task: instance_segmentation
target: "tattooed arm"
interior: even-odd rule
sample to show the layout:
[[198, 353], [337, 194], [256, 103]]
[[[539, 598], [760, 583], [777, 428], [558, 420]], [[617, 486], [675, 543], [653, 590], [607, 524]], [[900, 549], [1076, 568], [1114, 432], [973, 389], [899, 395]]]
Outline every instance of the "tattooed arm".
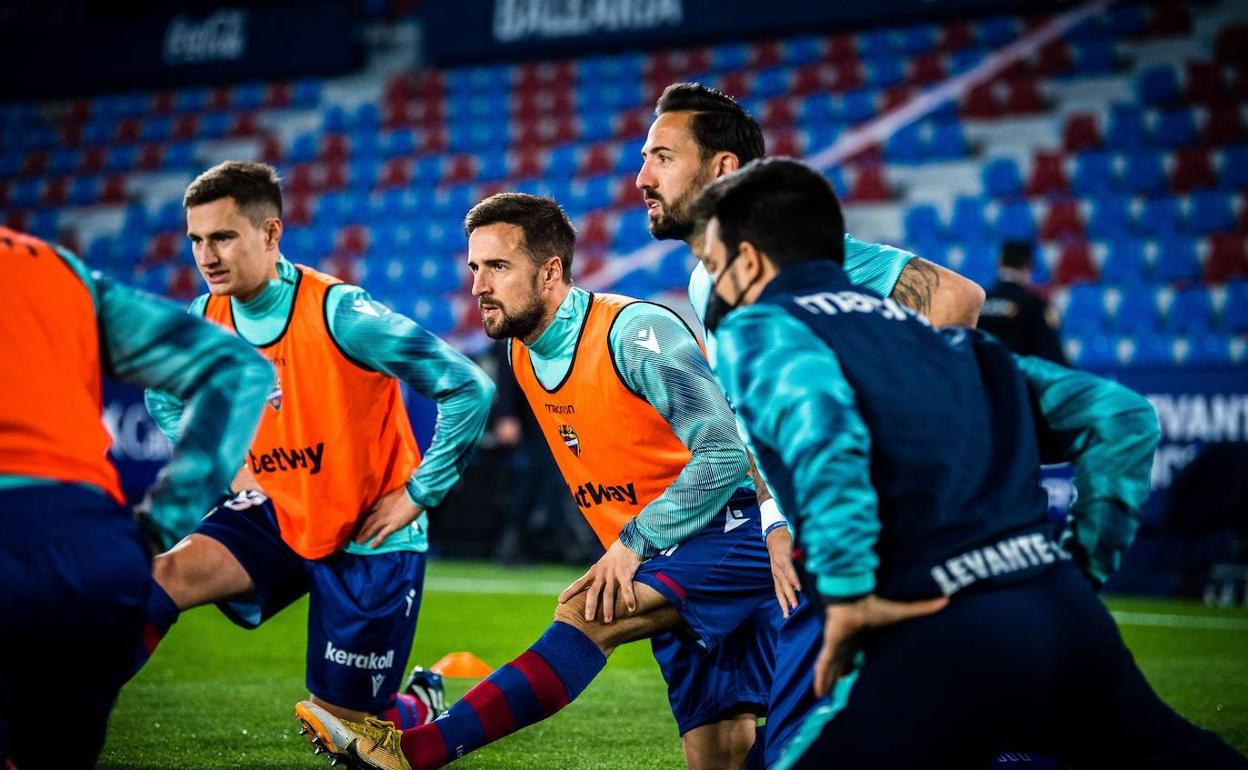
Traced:
[[899, 277], [891, 295], [897, 301], [926, 315], [934, 326], [955, 325], [973, 327], [976, 323], [985, 298], [985, 292], [979, 285], [955, 272], [920, 258], [914, 258], [908, 262]]

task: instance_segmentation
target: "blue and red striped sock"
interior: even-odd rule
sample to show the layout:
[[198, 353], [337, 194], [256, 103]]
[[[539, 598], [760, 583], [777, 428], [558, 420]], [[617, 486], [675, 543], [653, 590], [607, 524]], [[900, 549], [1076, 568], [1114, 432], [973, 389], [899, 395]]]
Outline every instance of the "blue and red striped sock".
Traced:
[[175, 603], [165, 590], [153, 579], [151, 583], [145, 620], [140, 644], [135, 651], [133, 658], [132, 678], [147, 662], [157, 646], [178, 618], [179, 611]]
[[538, 641], [519, 657], [496, 671], [457, 701], [444, 716], [428, 725], [404, 731], [401, 742], [402, 752], [414, 770], [430, 770], [550, 716], [576, 698], [605, 666], [606, 656], [590, 638], [571, 625], [555, 621]]
[[409, 693], [399, 693], [390, 707], [377, 715], [380, 719], [394, 723], [399, 730], [406, 730], [426, 724], [429, 720], [429, 707], [413, 695]]

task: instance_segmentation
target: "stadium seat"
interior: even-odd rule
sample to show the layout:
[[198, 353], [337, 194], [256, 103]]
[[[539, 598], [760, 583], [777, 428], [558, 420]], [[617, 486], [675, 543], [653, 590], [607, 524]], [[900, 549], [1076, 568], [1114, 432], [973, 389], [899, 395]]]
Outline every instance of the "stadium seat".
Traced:
[[998, 270], [998, 256], [999, 246], [995, 241], [987, 240], [975, 240], [962, 243], [963, 257], [958, 267], [958, 272], [967, 278], [983, 286], [990, 286], [996, 282]]
[[1223, 151], [1219, 174], [1220, 186], [1227, 190], [1240, 190], [1248, 188], [1248, 144], [1241, 144], [1228, 147]]
[[1101, 195], [1114, 191], [1116, 185], [1116, 175], [1114, 167], [1114, 157], [1108, 152], [1095, 150], [1080, 152], [1075, 158], [1074, 172], [1071, 182], [1071, 190], [1080, 196]]
[[987, 239], [990, 235], [989, 229], [985, 216], [987, 201], [981, 197], [959, 196], [955, 200], [949, 226], [950, 234], [965, 243], [979, 242]]
[[1202, 191], [1191, 195], [1191, 211], [1188, 220], [1188, 229], [1194, 233], [1201, 234], [1233, 231], [1235, 224], [1234, 213], [1229, 195], [1220, 191]]
[[1108, 195], [1094, 199], [1092, 203], [1092, 212], [1088, 219], [1086, 229], [1089, 237], [1100, 240], [1106, 240], [1129, 235], [1133, 230], [1129, 201], [1126, 197], [1118, 195]]
[[1183, 228], [1183, 218], [1178, 199], [1169, 196], [1145, 199], [1136, 222], [1136, 231], [1142, 235], [1163, 236], [1180, 232]]
[[884, 150], [885, 157], [888, 161], [900, 163], [916, 163], [924, 159], [926, 151], [922, 135], [922, 126], [917, 122], [903, 127], [897, 131], [885, 141]]
[[892, 196], [882, 167], [876, 164], [860, 167], [848, 196], [850, 200], [864, 202], [889, 200]]
[[960, 121], [955, 120], [939, 120], [931, 124], [932, 128], [928, 148], [928, 157], [932, 159], [952, 159], [965, 157], [970, 151], [964, 128]]
[[1169, 331], [1184, 334], [1204, 334], [1212, 328], [1213, 308], [1208, 290], [1203, 287], [1191, 287], [1175, 293], [1166, 316], [1166, 325]]
[[1182, 193], [1216, 187], [1217, 179], [1208, 151], [1202, 147], [1186, 147], [1175, 151], [1175, 164], [1170, 176], [1170, 187], [1174, 192]]
[[1138, 194], [1149, 195], [1160, 193], [1167, 188], [1167, 180], [1161, 154], [1157, 152], [1145, 150], [1131, 153], [1125, 156], [1123, 162], [1122, 185], [1127, 191]]
[[1234, 142], [1242, 142], [1248, 135], [1239, 104], [1220, 104], [1209, 107], [1201, 132], [1201, 141], [1208, 145], [1222, 145]]
[[1227, 284], [1226, 300], [1223, 310], [1223, 329], [1233, 333], [1248, 333], [1248, 280], [1235, 280]]
[[1210, 236], [1210, 253], [1205, 267], [1204, 278], [1206, 283], [1222, 283], [1234, 278], [1248, 277], [1248, 246], [1245, 235], [1233, 233], [1216, 233]]
[[1129, 237], [1120, 237], [1108, 242], [1105, 260], [1101, 269], [1101, 280], [1108, 284], [1115, 284], [1133, 286], [1144, 283], [1149, 277], [1149, 267], [1145, 257], [1144, 242], [1138, 239]]
[[928, 203], [911, 207], [906, 211], [903, 220], [906, 243], [930, 242], [934, 241], [939, 242], [945, 240], [946, 232], [936, 208]]
[[1117, 68], [1118, 60], [1115, 44], [1109, 40], [1097, 39], [1078, 41], [1073, 45], [1074, 53], [1074, 66], [1071, 74], [1088, 75], [1104, 74], [1112, 72]]
[[1036, 226], [1035, 219], [1028, 202], [1024, 200], [1016, 200], [1003, 203], [1000, 205], [994, 229], [997, 238], [1004, 240], [1017, 240], [1030, 241], [1036, 238]]
[[1200, 277], [1201, 266], [1197, 256], [1195, 239], [1179, 235], [1171, 235], [1160, 240], [1157, 245], [1157, 257], [1154, 267], [1154, 275], [1156, 280], [1163, 283], [1173, 283], [1196, 282]]
[[1156, 299], [1152, 289], [1145, 287], [1124, 290], [1113, 319], [1113, 328], [1119, 332], [1137, 335], [1157, 332], [1157, 314]]
[[1044, 240], [1053, 240], [1061, 238], [1082, 238], [1084, 233], [1084, 227], [1078, 201], [1068, 199], [1053, 202], [1049, 207], [1039, 230], [1039, 237]]
[[1198, 136], [1195, 114], [1193, 110], [1185, 108], [1162, 111], [1158, 114], [1153, 134], [1155, 143], [1159, 146], [1176, 148], [1183, 147], [1196, 143]]
[[1136, 77], [1135, 86], [1139, 101], [1149, 106], [1169, 106], [1180, 100], [1181, 94], [1178, 74], [1174, 67], [1168, 64], [1156, 64], [1143, 69]]
[[1112, 107], [1107, 131], [1104, 139], [1108, 145], [1118, 151], [1126, 151], [1143, 149], [1148, 146], [1149, 140], [1143, 113], [1140, 108], [1134, 105], [1117, 104]]
[[987, 162], [982, 168], [981, 176], [984, 189], [987, 194], [994, 197], [1001, 197], [1014, 196], [1020, 193], [1023, 188], [1022, 177], [1017, 163], [1011, 158], [997, 158]]
[[1056, 265], [1053, 270], [1052, 279], [1057, 285], [1066, 285], [1093, 282], [1097, 280], [1097, 268], [1092, 258], [1089, 244], [1085, 241], [1077, 241], [1065, 245], [1059, 254]]
[[1026, 192], [1030, 195], [1040, 195], [1066, 192], [1071, 187], [1066, 177], [1064, 162], [1064, 156], [1059, 153], [1045, 152], [1041, 151], [1034, 155], [1031, 173]]

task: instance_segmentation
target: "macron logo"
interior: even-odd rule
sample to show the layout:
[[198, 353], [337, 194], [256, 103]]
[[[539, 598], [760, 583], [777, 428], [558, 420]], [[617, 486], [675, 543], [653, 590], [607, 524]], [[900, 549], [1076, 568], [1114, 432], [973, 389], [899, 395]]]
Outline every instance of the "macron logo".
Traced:
[[384, 670], [392, 667], [394, 660], [394, 650], [389, 650], [381, 656], [375, 653], [361, 654], [335, 648], [331, 642], [327, 642], [324, 657], [328, 661], [351, 668], [366, 670]]
[[639, 346], [651, 351], [656, 354], [662, 353], [652, 326], [646, 329], [638, 332], [637, 343]]
[[730, 532], [750, 520], [745, 514], [740, 511], [733, 509], [729, 509], [726, 515], [724, 533]]

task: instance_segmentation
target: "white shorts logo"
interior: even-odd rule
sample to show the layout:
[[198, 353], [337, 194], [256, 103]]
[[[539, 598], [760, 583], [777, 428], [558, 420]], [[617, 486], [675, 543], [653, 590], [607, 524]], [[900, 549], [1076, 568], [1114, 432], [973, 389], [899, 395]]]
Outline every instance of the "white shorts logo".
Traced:
[[380, 687], [383, 683], [385, 678], [385, 674], [376, 674], [371, 677], [372, 685], [372, 692], [374, 697], [377, 697]]
[[375, 653], [361, 654], [335, 648], [331, 642], [327, 642], [324, 658], [331, 662], [351, 668], [366, 670], [387, 670], [393, 667], [394, 659], [394, 650], [392, 649], [380, 655]]

